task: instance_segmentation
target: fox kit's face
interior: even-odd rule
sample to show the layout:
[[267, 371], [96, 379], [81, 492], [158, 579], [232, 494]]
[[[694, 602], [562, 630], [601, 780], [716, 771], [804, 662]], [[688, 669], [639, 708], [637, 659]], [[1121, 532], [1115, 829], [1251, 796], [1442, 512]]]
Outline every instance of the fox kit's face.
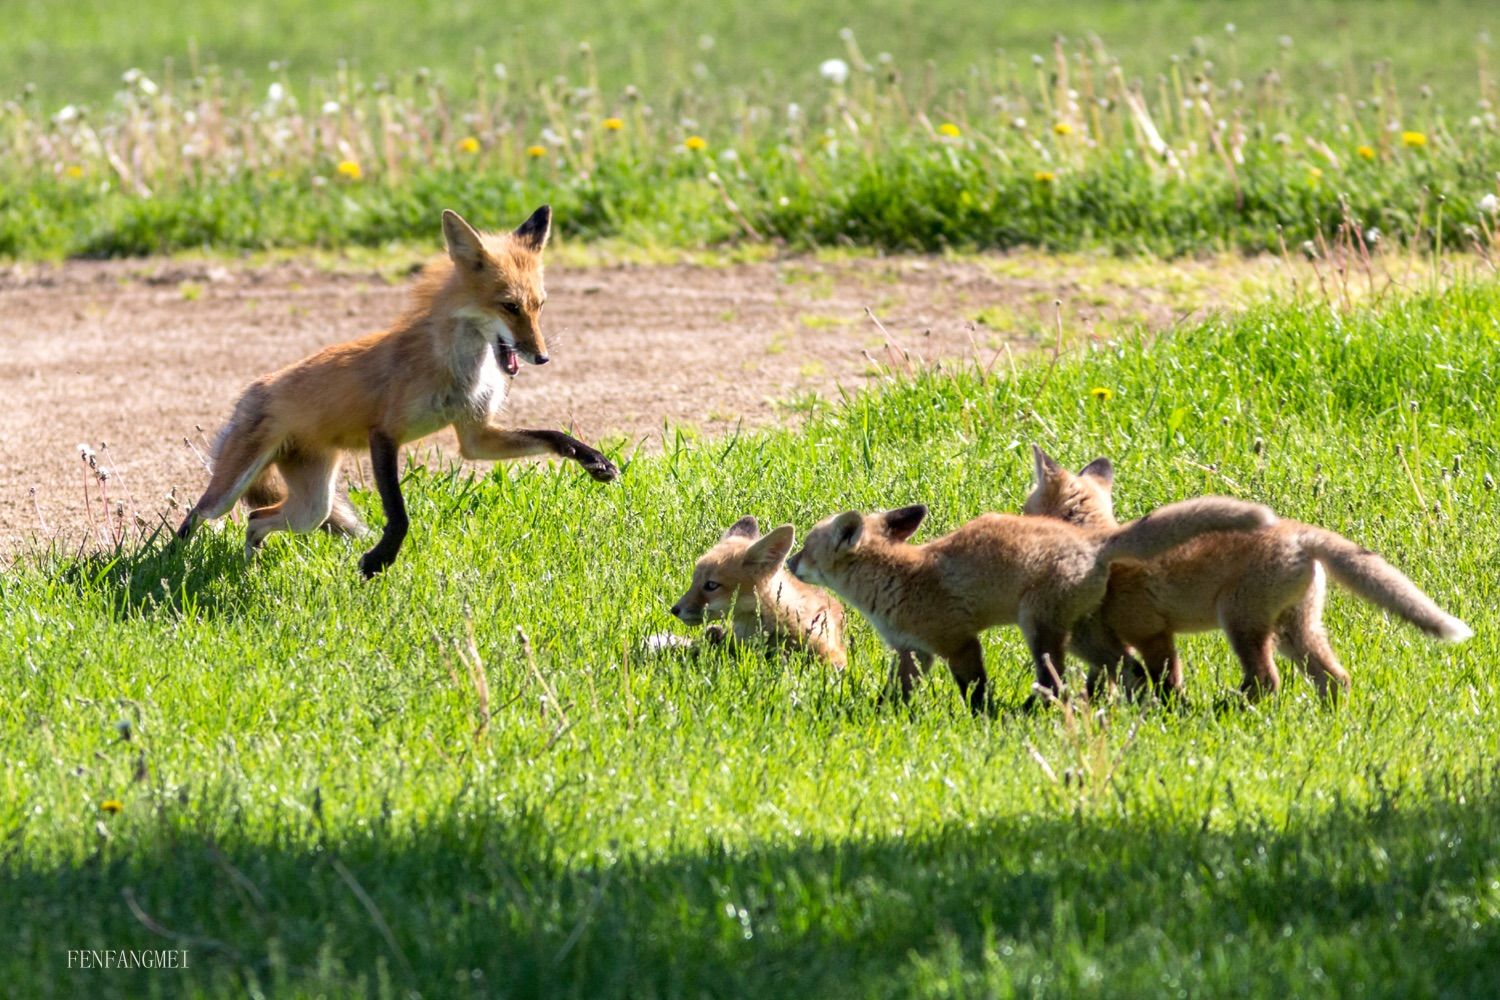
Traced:
[[443, 226], [449, 254], [469, 303], [456, 312], [470, 321], [490, 343], [501, 367], [510, 375], [518, 374], [520, 359], [535, 365], [547, 364], [549, 358], [541, 328], [541, 313], [546, 297], [543, 282], [542, 253], [550, 233], [551, 208], [542, 206], [516, 230], [508, 233], [481, 235], [453, 211], [444, 211]]
[[689, 626], [723, 617], [737, 610], [754, 610], [756, 586], [770, 579], [782, 564], [793, 543], [794, 533], [792, 525], [784, 525], [767, 535], [760, 537], [756, 518], [747, 516], [734, 524], [713, 548], [696, 562], [688, 591], [671, 607], [671, 613]]
[[927, 512], [926, 506], [915, 505], [863, 516], [854, 510], [827, 518], [811, 530], [804, 540], [803, 548], [789, 559], [788, 568], [801, 581], [837, 591], [845, 570], [858, 559], [862, 548], [906, 541], [919, 527]]
[[1096, 459], [1075, 475], [1054, 460], [1038, 447], [1034, 447], [1036, 485], [1022, 508], [1026, 515], [1054, 517], [1082, 527], [1106, 527], [1115, 525], [1112, 503], [1113, 469], [1108, 458]]

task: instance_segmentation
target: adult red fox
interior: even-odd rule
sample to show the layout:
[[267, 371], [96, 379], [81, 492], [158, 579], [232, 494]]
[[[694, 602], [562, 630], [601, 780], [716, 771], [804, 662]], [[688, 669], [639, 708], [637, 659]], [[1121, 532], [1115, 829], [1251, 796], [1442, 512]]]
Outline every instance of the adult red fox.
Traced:
[[187, 539], [200, 520], [220, 518], [243, 496], [251, 506], [245, 543], [249, 555], [274, 531], [310, 532], [324, 526], [335, 532], [358, 535], [365, 530], [338, 484], [343, 452], [368, 448], [386, 522], [382, 537], [359, 561], [366, 578], [394, 562], [409, 526], [399, 482], [398, 447], [450, 425], [457, 431], [462, 456], [472, 459], [505, 459], [549, 453], [578, 462], [595, 480], [616, 479], [619, 470], [599, 451], [558, 430], [503, 430], [494, 424], [521, 359], [538, 366], [549, 360], [539, 321], [545, 298], [541, 255], [550, 234], [551, 208], [543, 205], [513, 232], [481, 235], [454, 211], [441, 216], [448, 254], [427, 264], [416, 285], [408, 311], [388, 329], [330, 347], [255, 381], [244, 391], [214, 446], [211, 483], [179, 528], [178, 537]]

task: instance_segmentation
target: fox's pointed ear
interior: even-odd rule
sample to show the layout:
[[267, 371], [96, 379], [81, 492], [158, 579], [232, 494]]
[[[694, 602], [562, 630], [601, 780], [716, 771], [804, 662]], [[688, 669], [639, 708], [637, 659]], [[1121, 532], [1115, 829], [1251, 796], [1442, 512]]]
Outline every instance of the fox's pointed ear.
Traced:
[[832, 525], [835, 549], [845, 549], [854, 546], [859, 540], [862, 534], [864, 523], [864, 517], [859, 511], [848, 511], [837, 516]]
[[784, 562], [792, 549], [795, 539], [795, 528], [791, 525], [786, 523], [756, 541], [746, 550], [744, 558], [746, 567], [774, 570]]
[[457, 267], [481, 271], [487, 258], [481, 237], [475, 229], [456, 212], [445, 209], [442, 216], [443, 232], [449, 255]]
[[925, 505], [917, 504], [888, 511], [883, 515], [888, 537], [896, 541], [905, 541], [915, 532], [929, 512]]
[[1079, 472], [1081, 476], [1092, 478], [1100, 482], [1107, 488], [1112, 488], [1114, 472], [1111, 460], [1106, 457], [1101, 457], [1092, 461]]
[[540, 253], [547, 243], [550, 233], [552, 213], [549, 205], [542, 205], [524, 222], [513, 232], [513, 236], [527, 249], [535, 253]]
[[1061, 466], [1039, 446], [1034, 444], [1033, 449], [1035, 478], [1037, 483], [1043, 483], [1055, 477], [1063, 471]]
[[725, 540], [738, 537], [754, 539], [759, 537], [758, 520], [752, 515], [748, 515], [741, 518], [726, 530], [721, 540]]

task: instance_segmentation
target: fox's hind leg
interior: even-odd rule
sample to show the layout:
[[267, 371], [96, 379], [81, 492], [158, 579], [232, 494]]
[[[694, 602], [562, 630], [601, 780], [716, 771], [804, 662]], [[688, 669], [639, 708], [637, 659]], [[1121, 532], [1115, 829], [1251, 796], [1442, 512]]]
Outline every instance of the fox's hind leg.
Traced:
[[208, 487], [185, 518], [177, 533], [180, 539], [189, 539], [200, 520], [214, 520], [227, 514], [241, 496], [255, 487], [262, 473], [275, 454], [277, 442], [267, 440], [266, 436], [253, 432], [230, 433], [223, 441], [215, 458]]
[[333, 535], [357, 538], [369, 534], [369, 529], [363, 521], [349, 499], [346, 483], [339, 483], [333, 494], [331, 511], [321, 529]]
[[334, 506], [334, 489], [340, 463], [338, 453], [311, 453], [293, 452], [278, 459], [277, 466], [286, 486], [286, 496], [279, 503], [250, 512], [246, 535], [246, 556], [252, 556], [268, 535], [277, 530], [304, 533], [314, 531], [328, 520]]
[[1350, 685], [1350, 677], [1341, 665], [1330, 644], [1322, 622], [1322, 614], [1326, 596], [1326, 576], [1321, 566], [1315, 564], [1313, 580], [1304, 596], [1280, 615], [1276, 625], [1276, 638], [1280, 653], [1304, 670], [1316, 686], [1320, 695], [1325, 697], [1347, 691]]

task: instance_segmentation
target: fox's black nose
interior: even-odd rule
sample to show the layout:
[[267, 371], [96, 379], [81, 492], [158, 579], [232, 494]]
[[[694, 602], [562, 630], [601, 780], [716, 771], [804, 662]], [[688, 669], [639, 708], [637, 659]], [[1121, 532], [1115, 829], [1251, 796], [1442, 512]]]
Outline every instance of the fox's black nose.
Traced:
[[548, 363], [551, 358], [545, 354], [539, 354], [534, 356], [534, 364], [538, 366], [544, 365]]
[[803, 551], [799, 550], [787, 560], [786, 565], [787, 570], [795, 576], [797, 572], [798, 565]]
[[670, 609], [670, 613], [675, 617], [681, 617], [681, 608], [679, 604], [674, 604]]

